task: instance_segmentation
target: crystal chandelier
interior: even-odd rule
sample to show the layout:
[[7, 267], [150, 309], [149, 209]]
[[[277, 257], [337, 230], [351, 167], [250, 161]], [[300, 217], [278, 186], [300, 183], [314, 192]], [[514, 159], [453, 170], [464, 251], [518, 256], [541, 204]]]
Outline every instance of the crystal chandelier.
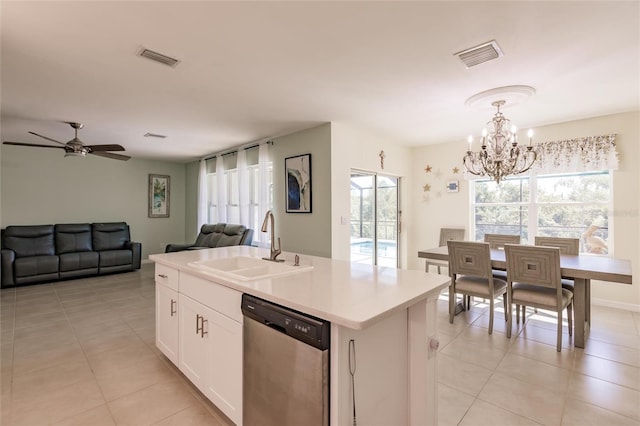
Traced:
[[532, 130], [528, 131], [529, 143], [524, 149], [517, 144], [516, 126], [510, 127], [510, 121], [499, 110], [505, 104], [505, 100], [492, 101], [492, 105], [497, 108], [497, 112], [482, 133], [482, 143], [481, 150], [477, 152], [471, 152], [472, 136], [468, 138], [468, 149], [463, 159], [463, 163], [468, 173], [478, 176], [489, 176], [499, 184], [504, 178], [510, 175], [516, 175], [527, 171], [533, 166], [538, 155], [532, 144]]

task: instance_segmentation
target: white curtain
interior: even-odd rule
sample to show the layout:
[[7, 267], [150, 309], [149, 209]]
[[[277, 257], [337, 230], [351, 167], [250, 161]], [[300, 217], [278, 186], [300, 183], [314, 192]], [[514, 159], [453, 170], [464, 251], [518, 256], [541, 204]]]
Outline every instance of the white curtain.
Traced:
[[271, 182], [269, 178], [269, 169], [271, 161], [269, 143], [266, 142], [259, 145], [258, 174], [259, 185], [258, 192], [258, 221], [254, 230], [254, 239], [258, 244], [259, 246], [266, 247], [269, 245], [270, 234], [260, 232], [260, 228], [267, 211], [272, 208], [270, 197], [271, 187], [270, 189]]
[[[213, 195], [207, 186], [209, 182], [207, 165], [204, 159], [200, 165], [200, 172], [198, 184], [198, 226], [210, 222], [227, 223], [231, 214], [227, 210], [229, 200], [237, 200], [239, 209], [238, 215], [239, 223], [254, 230], [253, 245], [268, 246], [270, 236], [260, 231], [263, 219], [267, 211], [271, 209], [271, 193], [272, 189], [271, 172], [270, 143], [266, 142], [258, 145], [258, 154], [257, 175], [253, 183], [252, 173], [256, 173], [255, 156], [252, 165], [248, 166], [247, 151], [241, 148], [236, 153], [236, 169], [228, 172], [232, 174], [237, 172], [237, 187], [238, 193], [228, 194], [229, 187], [235, 185], [228, 185], [223, 158], [220, 154], [216, 157], [215, 180], [216, 184], [215, 191], [216, 195]], [[217, 207], [217, 217], [208, 218], [208, 203], [215, 203]], [[209, 200], [209, 196], [215, 196], [216, 200]], [[232, 221], [236, 219], [234, 212]], [[255, 194], [259, 199], [253, 199]]]
[[608, 135], [585, 137], [564, 140], [544, 142], [537, 145], [539, 156], [532, 170], [534, 174], [543, 174], [563, 172], [580, 172], [604, 170], [618, 170], [618, 154], [615, 145], [616, 134]]
[[220, 154], [216, 159], [216, 172], [217, 194], [217, 223], [227, 223], [227, 188], [224, 170], [224, 163], [223, 158]]
[[253, 228], [250, 216], [250, 188], [249, 173], [246, 156], [246, 152], [244, 149], [240, 149], [237, 154], [237, 165], [238, 187], [239, 195], [238, 193], [239, 215], [240, 223], [248, 228]]
[[197, 228], [196, 232], [199, 232], [201, 228], [204, 224], [208, 223], [208, 202], [207, 179], [207, 173], [206, 160], [202, 159], [200, 162], [198, 180], [197, 215]]

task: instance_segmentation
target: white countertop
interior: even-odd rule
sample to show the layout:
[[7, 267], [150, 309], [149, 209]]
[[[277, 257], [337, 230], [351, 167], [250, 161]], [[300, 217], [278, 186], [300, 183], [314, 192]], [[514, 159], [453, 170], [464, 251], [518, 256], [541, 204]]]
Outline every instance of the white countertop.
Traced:
[[[339, 325], [354, 329], [363, 329], [400, 310], [405, 309], [432, 294], [440, 292], [449, 282], [449, 277], [416, 270], [406, 270], [366, 265], [312, 256], [300, 255], [300, 266], [313, 265], [313, 269], [281, 277], [251, 281], [241, 281], [221, 277], [195, 267], [189, 266], [190, 262], [239, 256], [258, 257], [269, 257], [269, 250], [245, 246], [228, 247], [202, 250], [190, 250], [173, 253], [149, 255], [150, 260], [217, 283], [332, 322]], [[284, 259], [286, 264], [293, 264], [294, 254], [284, 252], [277, 258]]]

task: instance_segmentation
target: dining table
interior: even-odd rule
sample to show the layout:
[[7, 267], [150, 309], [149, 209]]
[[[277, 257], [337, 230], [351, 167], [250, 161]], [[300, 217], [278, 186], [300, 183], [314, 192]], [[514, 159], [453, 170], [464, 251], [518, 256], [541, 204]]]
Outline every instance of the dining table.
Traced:
[[[574, 280], [574, 322], [574, 331], [573, 335], [575, 347], [584, 348], [585, 344], [585, 339], [588, 334], [591, 322], [591, 314], [590, 310], [591, 300], [591, 280], [604, 281], [632, 285], [632, 270], [630, 260], [614, 258], [606, 256], [585, 254], [577, 255], [561, 255], [560, 261], [561, 277]], [[418, 257], [430, 260], [448, 261], [448, 246], [444, 246], [418, 251]], [[504, 249], [490, 249], [491, 264], [493, 269], [506, 270], [506, 261]]]

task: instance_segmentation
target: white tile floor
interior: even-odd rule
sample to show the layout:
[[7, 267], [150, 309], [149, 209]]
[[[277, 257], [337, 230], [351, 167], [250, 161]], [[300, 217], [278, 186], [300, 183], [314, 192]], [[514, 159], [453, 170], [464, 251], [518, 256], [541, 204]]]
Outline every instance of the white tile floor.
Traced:
[[[230, 422], [193, 387], [155, 347], [153, 264], [144, 264], [142, 271], [56, 283], [5, 289], [0, 292], [1, 355], [0, 372], [1, 398], [0, 425], [43, 425], [226, 425]], [[530, 310], [526, 326], [515, 329], [511, 339], [506, 338], [502, 310], [496, 316], [493, 335], [487, 335], [487, 308], [479, 300], [472, 310], [456, 316], [453, 324], [448, 323], [446, 294], [439, 303], [439, 425], [640, 425], [640, 314], [593, 306], [592, 330], [585, 349], [573, 349], [571, 337], [565, 334], [563, 352], [555, 351], [555, 323], [542, 312], [536, 316]]]
[[477, 299], [472, 309], [455, 317], [453, 325], [448, 322], [447, 295], [443, 294], [439, 303], [438, 327], [441, 343], [439, 358], [439, 425], [640, 425], [640, 314], [596, 306], [592, 306], [592, 325], [585, 349], [575, 348], [566, 326], [566, 313], [562, 352], [556, 352], [556, 316], [544, 311], [534, 314], [532, 308], [528, 311], [526, 325], [515, 325], [511, 339], [506, 338], [504, 316], [501, 304], [497, 304], [493, 335], [488, 335], [488, 306]]

